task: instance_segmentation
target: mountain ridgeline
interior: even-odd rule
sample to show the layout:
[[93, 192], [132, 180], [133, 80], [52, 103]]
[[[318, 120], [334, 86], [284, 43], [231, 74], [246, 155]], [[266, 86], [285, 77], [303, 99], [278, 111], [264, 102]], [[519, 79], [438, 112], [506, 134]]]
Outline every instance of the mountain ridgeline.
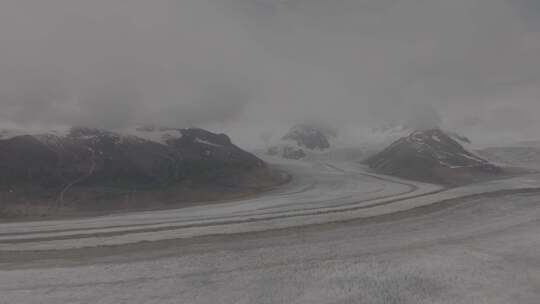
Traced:
[[337, 135], [335, 131], [329, 128], [313, 124], [298, 124], [293, 127], [281, 138], [279, 143], [269, 148], [267, 152], [268, 155], [279, 156], [288, 159], [302, 159], [308, 156], [309, 153], [326, 151], [331, 148], [331, 144], [330, 139], [336, 137]]
[[[119, 200], [125, 205], [125, 200], [138, 201], [153, 200], [181, 202], [226, 198], [226, 194], [252, 192], [279, 182], [278, 174], [273, 174], [262, 160], [234, 145], [226, 134], [215, 134], [202, 129], [138, 128], [134, 134], [125, 134], [91, 128], [73, 128], [65, 134], [54, 134], [22, 135], [0, 140], [0, 193], [3, 197], [2, 206], [27, 204], [52, 206], [56, 204], [75, 208], [100, 209], [115, 208]], [[151, 204], [139, 202], [133, 205]], [[140, 200], [130, 199], [139, 196]]]
[[455, 139], [438, 128], [424, 131], [416, 131], [408, 136], [398, 140], [381, 152], [367, 159], [366, 163], [373, 169], [378, 172], [403, 178], [417, 180], [432, 183], [437, 183], [449, 185], [458, 185], [498, 176], [504, 173], [503, 169], [467, 150]]

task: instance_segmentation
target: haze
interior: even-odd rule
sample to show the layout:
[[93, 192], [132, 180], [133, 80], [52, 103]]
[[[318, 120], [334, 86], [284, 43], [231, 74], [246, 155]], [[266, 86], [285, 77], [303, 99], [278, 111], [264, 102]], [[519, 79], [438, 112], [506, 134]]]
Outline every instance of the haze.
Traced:
[[434, 121], [445, 126], [532, 140], [540, 128], [540, 7], [536, 0], [186, 0], [179, 1], [165, 0], [92, 0], [2, 0], [0, 4], [0, 125], [30, 127], [78, 125], [120, 128], [134, 124], [157, 124], [175, 126], [202, 126], [229, 132], [240, 141], [254, 138], [263, 131], [313, 119], [336, 125], [357, 127], [376, 126], [392, 121], [404, 121], [430, 113], [437, 113]]

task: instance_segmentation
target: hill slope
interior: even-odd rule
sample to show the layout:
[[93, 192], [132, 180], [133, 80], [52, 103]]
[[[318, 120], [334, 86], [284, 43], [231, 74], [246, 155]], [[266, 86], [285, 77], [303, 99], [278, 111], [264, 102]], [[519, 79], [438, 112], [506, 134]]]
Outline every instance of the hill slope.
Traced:
[[454, 185], [472, 182], [484, 178], [496, 176], [502, 173], [502, 169], [490, 163], [484, 159], [466, 150], [463, 146], [450, 136], [438, 129], [423, 131], [418, 131], [398, 140], [381, 152], [369, 158], [366, 162], [373, 169], [379, 172], [404, 178], [418, 180], [427, 182]]
[[[209, 132], [202, 129], [167, 129], [164, 138], [156, 137], [155, 130], [140, 130], [141, 136], [128, 135], [104, 130], [85, 128], [73, 128], [65, 134], [52, 133], [16, 136], [0, 140], [0, 193], [3, 197], [0, 208], [13, 210], [12, 206], [40, 206], [92, 210], [106, 210], [140, 208], [154, 208], [163, 204], [219, 199], [251, 193], [280, 182], [278, 175], [271, 172], [262, 160], [234, 145], [228, 136]], [[147, 131], [150, 139], [143, 138]]]

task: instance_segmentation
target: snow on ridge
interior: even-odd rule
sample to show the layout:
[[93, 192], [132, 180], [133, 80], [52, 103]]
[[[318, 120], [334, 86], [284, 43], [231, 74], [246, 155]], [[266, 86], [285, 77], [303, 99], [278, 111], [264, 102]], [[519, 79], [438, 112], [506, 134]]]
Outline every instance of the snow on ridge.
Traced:
[[119, 131], [120, 134], [124, 136], [131, 136], [165, 145], [166, 145], [168, 141], [182, 138], [182, 133], [180, 129], [171, 128], [151, 127], [142, 127], [132, 127], [124, 129]]
[[195, 138], [195, 142], [196, 142], [212, 146], [217, 147], [221, 147], [223, 146], [209, 141], [198, 138]]
[[[148, 141], [164, 145], [168, 145], [170, 141], [181, 139], [183, 136], [183, 129], [173, 128], [146, 126], [134, 126], [128, 128], [112, 130], [106, 130], [90, 128], [86, 128], [70, 127], [54, 129], [37, 129], [33, 130], [13, 129], [0, 129], [0, 140], [6, 140], [25, 135], [32, 136], [38, 140], [46, 144], [56, 144], [60, 140], [67, 137], [71, 137], [78, 140], [89, 141], [104, 137], [114, 138], [114, 140], [119, 142], [130, 141]], [[195, 138], [196, 142], [210, 146], [223, 147], [220, 144], [199, 138]]]
[[473, 156], [470, 156], [466, 154], [462, 153], [461, 155], [466, 158], [477, 162], [481, 162], [483, 163], [487, 162], [487, 161], [471, 152], [469, 153]]
[[25, 135], [37, 137], [62, 137], [66, 136], [69, 132], [69, 128], [58, 128], [54, 129], [0, 129], [0, 140], [6, 140], [21, 136], [25, 136]]
[[4, 129], [2, 130], [0, 130], [0, 138], [1, 140], [5, 140], [13, 138], [18, 136], [25, 135], [26, 133], [20, 130]]
[[[168, 128], [155, 128], [133, 127], [128, 127], [128, 128], [116, 130], [104, 130], [96, 129], [97, 133], [82, 134], [76, 137], [83, 140], [90, 140], [105, 134], [115, 137], [122, 141], [125, 140], [144, 140], [154, 142], [161, 144], [167, 144], [168, 141], [182, 138], [182, 134], [180, 129]], [[64, 138], [70, 135], [73, 130], [78, 128], [74, 127], [63, 127], [65, 128], [45, 129], [0, 129], [0, 140], [6, 140], [21, 136], [27, 135], [36, 137], [39, 140], [46, 142], [53, 142], [60, 138]]]

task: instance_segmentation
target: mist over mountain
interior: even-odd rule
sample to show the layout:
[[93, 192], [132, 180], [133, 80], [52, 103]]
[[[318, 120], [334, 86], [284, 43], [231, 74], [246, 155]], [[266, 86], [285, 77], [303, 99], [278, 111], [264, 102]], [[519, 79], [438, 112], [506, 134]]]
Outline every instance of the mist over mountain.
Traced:
[[535, 1], [477, 0], [436, 1], [354, 0], [325, 1], [283, 0], [160, 0], [154, 1], [84, 0], [5, 0], [0, 3], [0, 41], [3, 47], [0, 57], [0, 125], [34, 128], [56, 125], [80, 125], [92, 127], [121, 128], [131, 125], [155, 123], [175, 127], [199, 126], [227, 132], [242, 143], [256, 142], [261, 131], [272, 129], [281, 132], [279, 127], [313, 119], [345, 127], [371, 127], [394, 121], [404, 122], [416, 129], [426, 129], [436, 124], [467, 129], [480, 133], [519, 133], [523, 140], [532, 139], [538, 130], [540, 65], [539, 9]]
[[0, 304], [129, 303], [247, 303], [342, 304], [347, 303], [540, 304], [540, 0], [0, 0]]

